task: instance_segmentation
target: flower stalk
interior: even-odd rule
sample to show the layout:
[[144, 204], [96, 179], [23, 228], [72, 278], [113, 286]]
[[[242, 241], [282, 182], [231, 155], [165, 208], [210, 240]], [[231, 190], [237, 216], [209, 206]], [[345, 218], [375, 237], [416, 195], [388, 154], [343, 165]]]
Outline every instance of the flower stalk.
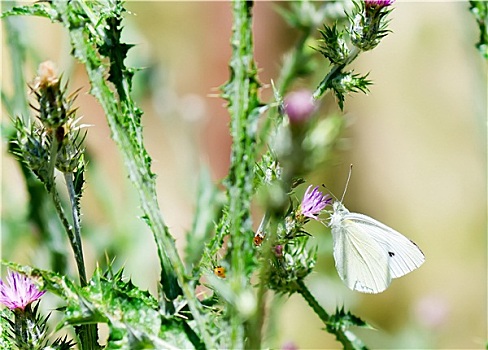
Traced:
[[[230, 261], [232, 269], [229, 278], [235, 292], [241, 292], [251, 287], [244, 277], [249, 274], [249, 265], [253, 264], [252, 250], [251, 199], [253, 192], [254, 175], [252, 171], [254, 167], [256, 156], [255, 145], [257, 129], [257, 120], [260, 114], [259, 109], [257, 71], [253, 57], [252, 14], [253, 1], [234, 1], [232, 10], [234, 18], [231, 41], [232, 49], [232, 55], [230, 63], [231, 78], [222, 88], [222, 97], [228, 101], [228, 108], [231, 119], [230, 129], [233, 141], [231, 151], [231, 162], [228, 179], [226, 183], [228, 200], [229, 214], [224, 220], [229, 220], [229, 249]], [[246, 326], [244, 339], [248, 339], [248, 346], [252, 348], [260, 345], [260, 326], [251, 320], [251, 325]], [[235, 348], [240, 342], [242, 327], [242, 321], [237, 312], [231, 321], [231, 336], [230, 347]]]
[[80, 220], [78, 207], [77, 198], [73, 181], [73, 173], [67, 171], [64, 175], [66, 185], [70, 201], [71, 212], [73, 221], [73, 241], [72, 246], [77, 248], [77, 252], [75, 255], [76, 262], [79, 269], [80, 280], [80, 284], [83, 286], [87, 285], [87, 278], [85, 269], [84, 258], [82, 249], [81, 234]]

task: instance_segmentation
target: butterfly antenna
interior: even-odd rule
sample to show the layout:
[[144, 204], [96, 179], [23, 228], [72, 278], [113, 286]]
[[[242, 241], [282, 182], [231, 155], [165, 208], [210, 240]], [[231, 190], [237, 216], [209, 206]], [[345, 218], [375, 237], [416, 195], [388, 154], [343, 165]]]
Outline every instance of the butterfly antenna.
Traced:
[[342, 203], [346, 193], [348, 187], [352, 172], [352, 168], [353, 166], [354, 165], [350, 164], [350, 167], [348, 176], [345, 187], [343, 194], [340, 201]]
[[322, 188], [323, 186], [336, 201], [340, 201], [338, 199], [332, 192], [325, 184], [322, 184]]

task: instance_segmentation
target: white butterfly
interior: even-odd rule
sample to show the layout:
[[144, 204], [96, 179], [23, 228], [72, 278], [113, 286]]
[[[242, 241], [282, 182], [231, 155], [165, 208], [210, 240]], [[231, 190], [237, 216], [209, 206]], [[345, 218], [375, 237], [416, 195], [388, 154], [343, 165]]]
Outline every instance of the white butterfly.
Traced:
[[420, 267], [425, 261], [424, 255], [416, 244], [398, 232], [374, 219], [362, 214], [349, 212], [339, 200], [333, 203], [333, 212], [330, 217], [329, 227], [331, 228], [334, 244], [333, 252], [336, 268], [341, 279], [350, 289], [366, 293], [379, 293], [385, 290], [391, 283], [391, 279], [400, 277]]

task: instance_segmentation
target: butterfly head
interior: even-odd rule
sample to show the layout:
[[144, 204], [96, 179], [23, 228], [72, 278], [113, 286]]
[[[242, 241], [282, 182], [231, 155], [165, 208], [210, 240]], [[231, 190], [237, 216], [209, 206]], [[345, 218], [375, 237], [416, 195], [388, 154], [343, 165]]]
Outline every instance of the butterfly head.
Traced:
[[342, 203], [341, 201], [335, 201], [333, 204], [333, 213], [336, 214], [345, 214], [349, 212], [346, 208]]
[[345, 207], [340, 201], [335, 201], [333, 204], [333, 210], [330, 216], [330, 220], [329, 225], [330, 227], [339, 226], [344, 218], [344, 216], [348, 214], [349, 212]]

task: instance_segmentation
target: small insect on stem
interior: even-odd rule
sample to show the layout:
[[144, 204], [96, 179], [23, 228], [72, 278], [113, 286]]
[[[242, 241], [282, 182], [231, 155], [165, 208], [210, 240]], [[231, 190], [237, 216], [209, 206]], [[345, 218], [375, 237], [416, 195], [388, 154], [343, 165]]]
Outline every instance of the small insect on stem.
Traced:
[[264, 232], [268, 223], [269, 219], [269, 216], [267, 212], [263, 217], [259, 226], [253, 239], [253, 242], [255, 246], [260, 246], [262, 243], [265, 237], [265, 233]]
[[259, 230], [255, 235], [253, 239], [253, 242], [255, 246], [260, 246], [262, 243], [265, 237]]
[[221, 266], [218, 266], [214, 268], [214, 273], [217, 277], [224, 278], [226, 277], [226, 272], [225, 268]]

